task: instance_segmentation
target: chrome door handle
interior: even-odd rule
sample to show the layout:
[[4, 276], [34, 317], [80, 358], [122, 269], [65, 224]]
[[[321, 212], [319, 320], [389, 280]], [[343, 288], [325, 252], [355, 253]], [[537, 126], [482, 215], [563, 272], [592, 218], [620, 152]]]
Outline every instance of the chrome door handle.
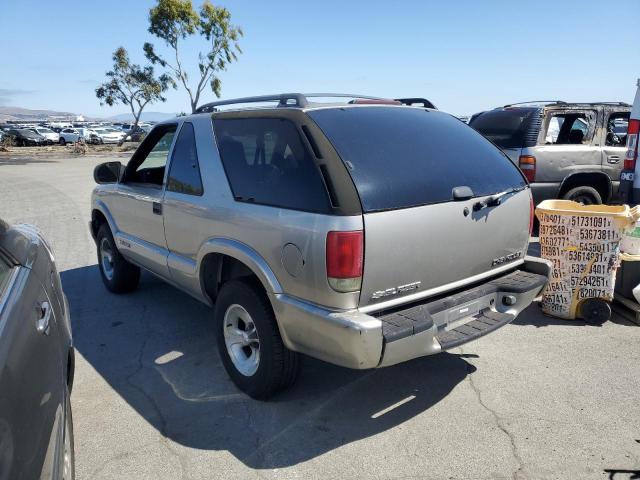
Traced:
[[608, 155], [607, 158], [608, 163], [614, 164], [619, 162], [620, 160], [620, 156], [616, 155]]
[[36, 308], [38, 314], [38, 318], [36, 321], [36, 330], [40, 333], [45, 335], [49, 335], [50, 331], [50, 319], [52, 314], [51, 309], [49, 302], [45, 301], [39, 304]]

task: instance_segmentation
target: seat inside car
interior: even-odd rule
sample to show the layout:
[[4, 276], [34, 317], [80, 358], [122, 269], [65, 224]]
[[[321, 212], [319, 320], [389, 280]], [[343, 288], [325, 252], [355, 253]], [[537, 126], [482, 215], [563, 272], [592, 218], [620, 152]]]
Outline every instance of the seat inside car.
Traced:
[[574, 129], [570, 131], [570, 132], [567, 144], [582, 144], [583, 142], [584, 136], [584, 132], [578, 129]]

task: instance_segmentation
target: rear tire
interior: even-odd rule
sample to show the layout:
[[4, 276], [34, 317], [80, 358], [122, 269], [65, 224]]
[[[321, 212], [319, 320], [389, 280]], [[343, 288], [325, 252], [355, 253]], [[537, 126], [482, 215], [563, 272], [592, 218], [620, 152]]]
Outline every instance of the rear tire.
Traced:
[[122, 256], [118, 250], [108, 225], [103, 223], [99, 228], [97, 236], [97, 247], [98, 263], [102, 280], [108, 290], [114, 293], [128, 293], [134, 291], [138, 286], [140, 275], [140, 268], [130, 263]]
[[569, 190], [569, 191], [564, 194], [563, 199], [567, 200], [571, 200], [586, 205], [598, 205], [603, 203], [602, 198], [600, 194], [595, 188], [587, 186], [580, 186]]
[[287, 388], [295, 383], [299, 369], [299, 355], [284, 346], [272, 308], [268, 299], [262, 288], [248, 281], [242, 280], [233, 280], [224, 284], [215, 303], [215, 321], [218, 349], [223, 364], [231, 379], [239, 389], [256, 399], [265, 400], [271, 397], [277, 392]]

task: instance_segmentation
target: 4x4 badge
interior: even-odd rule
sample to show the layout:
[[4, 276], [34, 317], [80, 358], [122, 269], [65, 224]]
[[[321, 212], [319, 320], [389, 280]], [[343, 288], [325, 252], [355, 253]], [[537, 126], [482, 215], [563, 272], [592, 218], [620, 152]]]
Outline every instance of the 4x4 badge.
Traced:
[[491, 266], [495, 266], [503, 264], [519, 258], [522, 256], [522, 251], [514, 253], [501, 257], [500, 257], [493, 259]]
[[418, 289], [422, 282], [418, 281], [407, 284], [383, 290], [373, 292], [371, 299], [376, 299], [391, 296], [410, 291]]

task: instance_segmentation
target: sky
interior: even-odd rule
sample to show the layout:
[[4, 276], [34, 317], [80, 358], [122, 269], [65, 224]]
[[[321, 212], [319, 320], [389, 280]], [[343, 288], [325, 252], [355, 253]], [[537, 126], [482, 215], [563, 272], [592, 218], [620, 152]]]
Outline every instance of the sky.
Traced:
[[[244, 54], [222, 74], [222, 99], [283, 92], [343, 92], [389, 97], [426, 97], [439, 108], [459, 116], [518, 101], [558, 99], [569, 101], [632, 101], [640, 71], [640, 0], [494, 1], [366, 1], [324, 0], [320, 2], [226, 0], [215, 3], [229, 8], [233, 23], [242, 27], [245, 34], [240, 43]], [[142, 46], [147, 40], [161, 47], [161, 41], [148, 33], [148, 12], [154, 0], [56, 0], [0, 0], [0, 33], [3, 53], [0, 65], [0, 104], [36, 109], [48, 109], [102, 117], [128, 112], [127, 106], [101, 107], [93, 92], [111, 66], [112, 51], [123, 45], [135, 62], [145, 63]], [[185, 90], [169, 91], [166, 102], [149, 105], [146, 110], [173, 113], [190, 110]], [[185, 44], [185, 62], [192, 67], [205, 42], [195, 39]], [[200, 103], [216, 99], [212, 91], [206, 91]]]

